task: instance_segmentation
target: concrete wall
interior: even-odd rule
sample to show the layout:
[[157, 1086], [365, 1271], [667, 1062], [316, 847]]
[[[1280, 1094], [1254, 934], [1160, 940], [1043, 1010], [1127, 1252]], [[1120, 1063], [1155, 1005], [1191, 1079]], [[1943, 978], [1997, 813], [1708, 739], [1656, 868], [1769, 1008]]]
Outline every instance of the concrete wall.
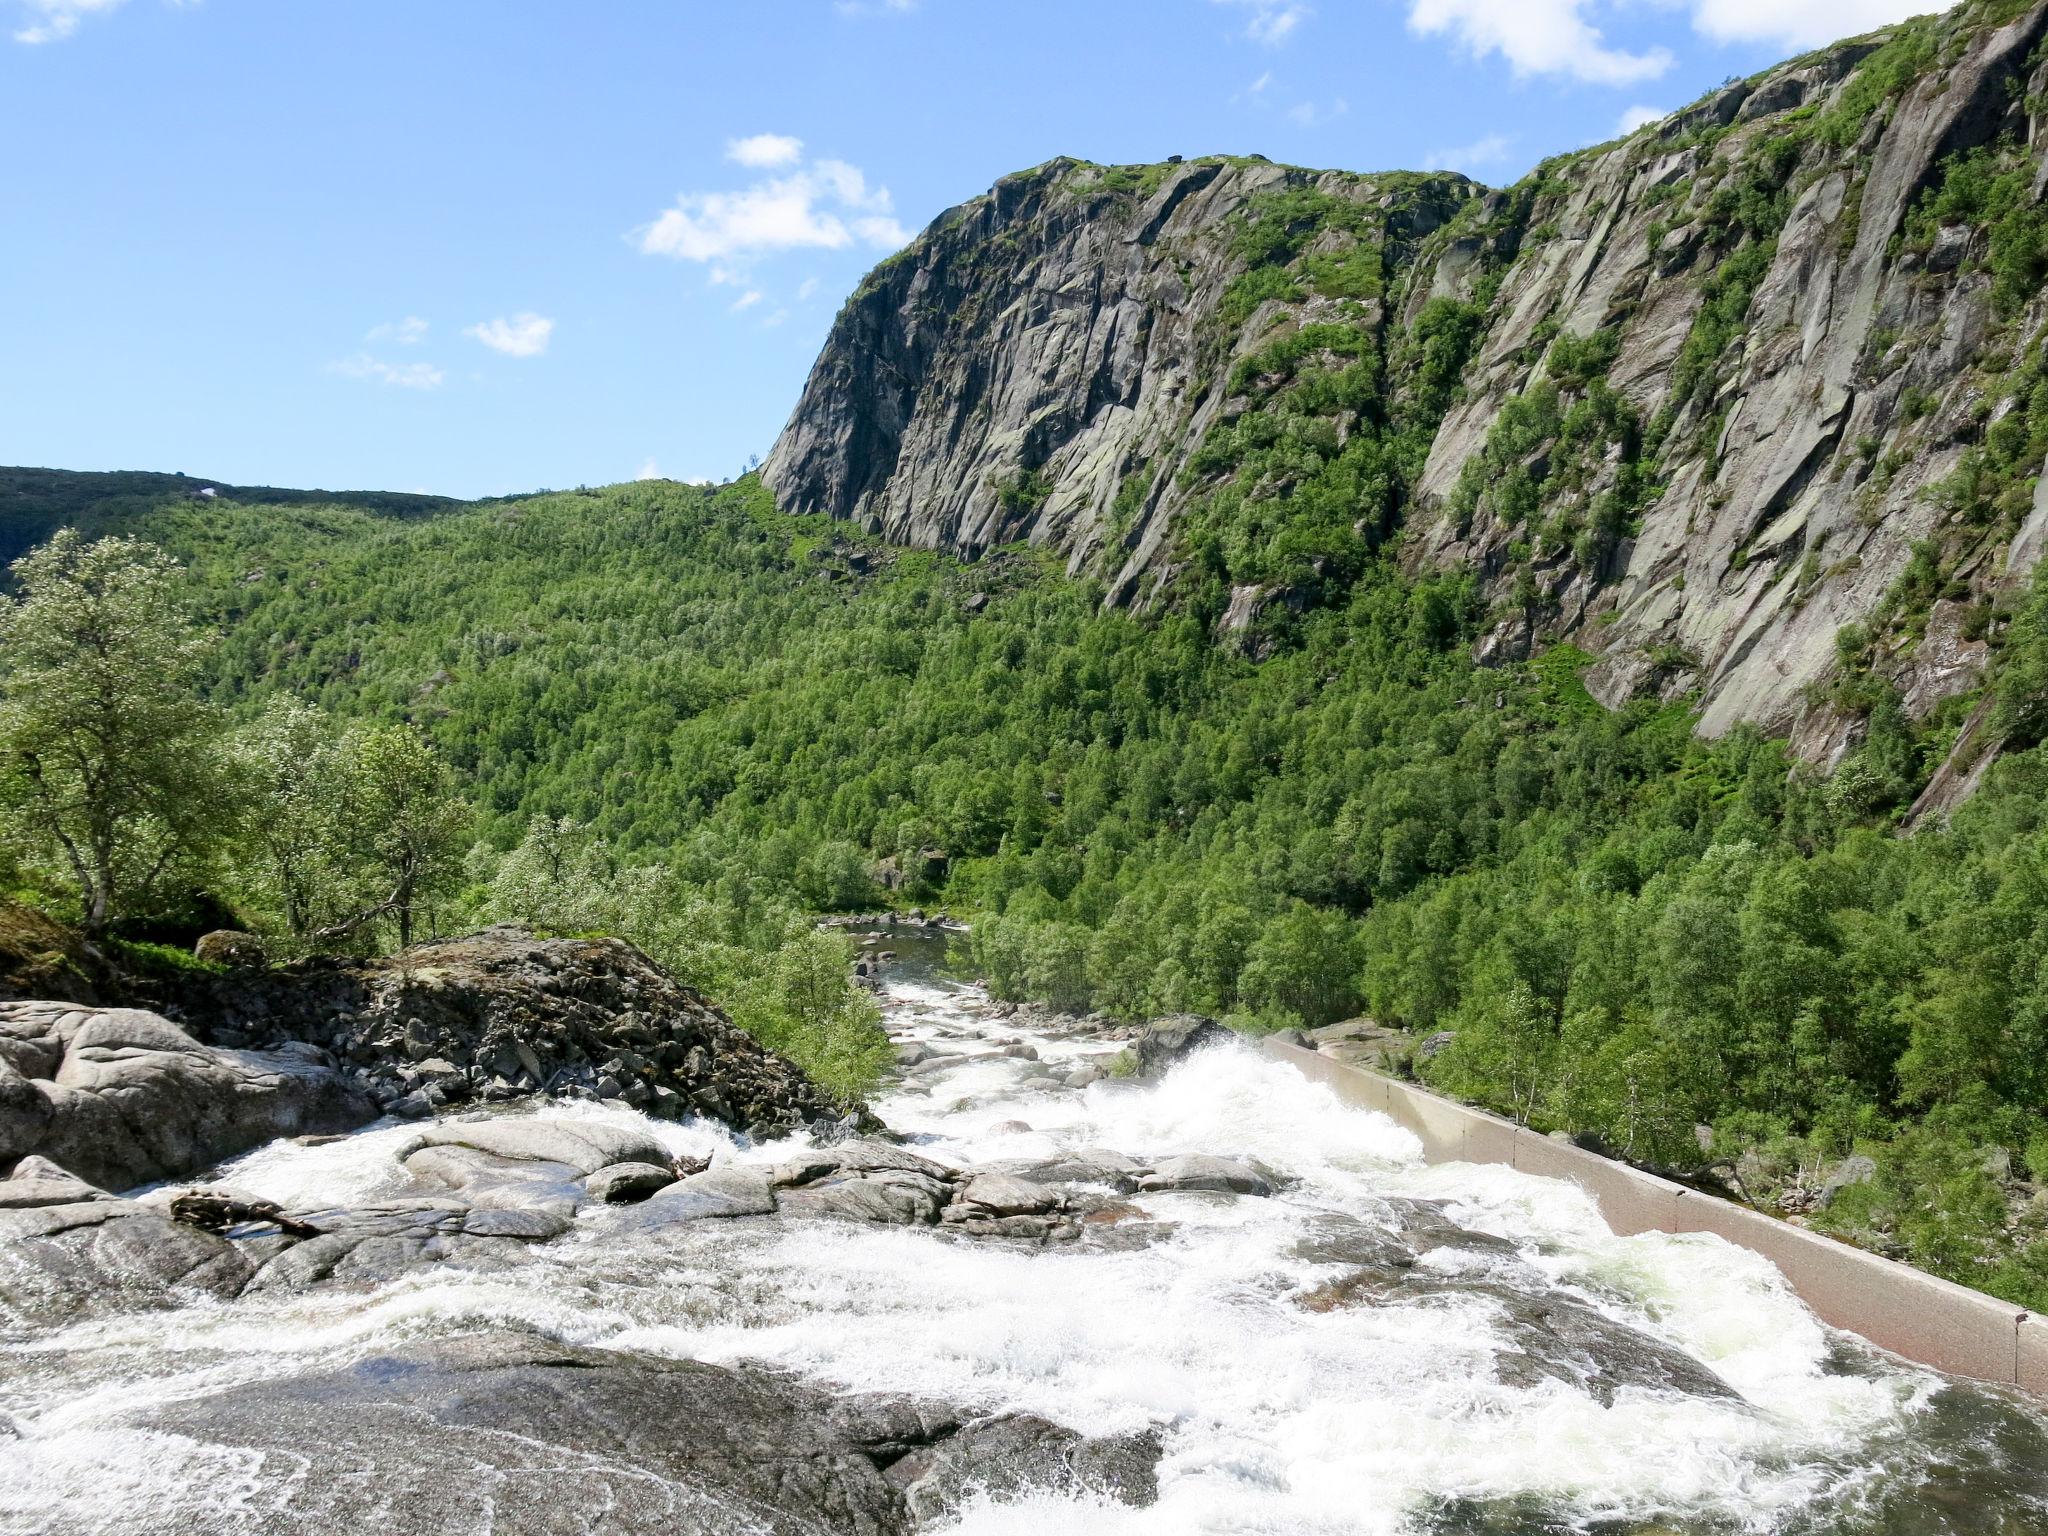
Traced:
[[2048, 1321], [2017, 1307], [1711, 1195], [1703, 1194], [1378, 1073], [1338, 1062], [1277, 1038], [1269, 1038], [1264, 1050], [1330, 1087], [1346, 1102], [1384, 1112], [1422, 1140], [1427, 1160], [1499, 1163], [1533, 1174], [1571, 1180], [1590, 1192], [1608, 1223], [1621, 1235], [1650, 1231], [1713, 1233], [1771, 1260], [1818, 1317], [1909, 1360], [1973, 1379], [2011, 1384], [2048, 1397]]

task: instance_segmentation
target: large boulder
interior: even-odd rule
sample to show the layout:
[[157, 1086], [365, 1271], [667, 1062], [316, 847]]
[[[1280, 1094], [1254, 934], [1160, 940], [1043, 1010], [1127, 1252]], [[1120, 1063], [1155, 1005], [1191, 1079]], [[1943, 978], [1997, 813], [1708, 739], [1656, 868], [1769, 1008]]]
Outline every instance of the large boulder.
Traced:
[[89, 1009], [58, 1002], [0, 1003], [0, 1169], [10, 1169], [23, 1158], [39, 1154], [93, 1184], [116, 1190], [189, 1173], [283, 1135], [347, 1131], [375, 1117], [375, 1106], [361, 1088], [339, 1073], [316, 1047], [293, 1043], [272, 1051], [224, 1050], [201, 1045], [182, 1029], [156, 1014], [130, 1009]]
[[903, 1536], [949, 1518], [981, 1487], [1001, 1496], [1041, 1487], [1143, 1505], [1156, 1497], [1157, 1437], [1145, 1433], [1098, 1440], [1024, 1414], [976, 1418], [940, 1403], [837, 1393], [776, 1371], [574, 1347], [504, 1331], [433, 1343], [328, 1372], [252, 1383], [117, 1411], [116, 1426], [168, 1435], [191, 1457], [157, 1513], [164, 1529], [200, 1529], [227, 1493], [261, 1508], [279, 1530], [393, 1529], [428, 1536], [492, 1529], [605, 1532], [607, 1536], [743, 1531], [769, 1536]]
[[191, 1016], [208, 1020], [215, 1039], [243, 1045], [312, 1040], [364, 1075], [380, 1103], [410, 1117], [451, 1103], [505, 1101], [528, 1095], [614, 1099], [661, 1118], [707, 1117], [745, 1131], [761, 1133], [840, 1125], [865, 1113], [836, 1104], [793, 1063], [761, 1046], [694, 989], [682, 984], [630, 944], [618, 939], [542, 939], [520, 926], [500, 926], [467, 936], [423, 943], [385, 960], [318, 958], [264, 971], [202, 977], [189, 983], [181, 1004]]
[[1151, 1020], [1127, 1048], [1140, 1076], [1154, 1076], [1199, 1050], [1236, 1040], [1233, 1032], [1212, 1018], [1195, 1014], [1178, 1014]]

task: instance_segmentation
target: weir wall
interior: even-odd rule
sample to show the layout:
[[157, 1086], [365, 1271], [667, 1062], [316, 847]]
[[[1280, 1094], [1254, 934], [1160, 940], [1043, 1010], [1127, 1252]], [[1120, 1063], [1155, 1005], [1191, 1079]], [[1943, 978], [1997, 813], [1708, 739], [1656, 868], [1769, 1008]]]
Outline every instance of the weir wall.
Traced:
[[1333, 1089], [1347, 1103], [1381, 1111], [1421, 1139], [1427, 1160], [1502, 1164], [1536, 1175], [1570, 1180], [1587, 1190], [1617, 1234], [1711, 1232], [1772, 1261], [1816, 1315], [1903, 1358], [1963, 1377], [2010, 1385], [2048, 1397], [2048, 1318], [1725, 1200], [1680, 1185], [1363, 1067], [1341, 1063], [1275, 1036], [1262, 1042], [1264, 1051]]

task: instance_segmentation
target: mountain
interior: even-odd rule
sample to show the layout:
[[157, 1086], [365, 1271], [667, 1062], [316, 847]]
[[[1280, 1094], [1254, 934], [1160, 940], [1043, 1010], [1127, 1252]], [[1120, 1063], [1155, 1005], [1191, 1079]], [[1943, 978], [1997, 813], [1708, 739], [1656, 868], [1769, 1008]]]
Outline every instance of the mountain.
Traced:
[[[1491, 609], [1478, 655], [1502, 661], [1566, 640], [1597, 656], [1585, 682], [1602, 703], [1696, 694], [1705, 733], [1751, 721], [1831, 765], [1860, 734], [1867, 676], [1893, 685], [1916, 720], [1982, 684], [2012, 602], [2048, 540], [2048, 495], [2030, 489], [2048, 451], [2048, 372], [2040, 348], [2048, 254], [2039, 147], [2048, 137], [2048, 5], [1979, 1], [1824, 49], [1722, 90], [1622, 141], [1551, 160], [1505, 191], [1446, 175], [1320, 173], [1227, 156], [1133, 168], [1056, 159], [946, 213], [867, 280], [845, 306], [762, 475], [786, 509], [851, 520], [894, 541], [969, 555], [1024, 538], [1105, 579], [1110, 604], [1189, 606], [1265, 649], [1305, 610], [1342, 603], [1363, 562], [1389, 538], [1408, 569], [1472, 570]], [[1961, 750], [1982, 755], [1974, 721]]]

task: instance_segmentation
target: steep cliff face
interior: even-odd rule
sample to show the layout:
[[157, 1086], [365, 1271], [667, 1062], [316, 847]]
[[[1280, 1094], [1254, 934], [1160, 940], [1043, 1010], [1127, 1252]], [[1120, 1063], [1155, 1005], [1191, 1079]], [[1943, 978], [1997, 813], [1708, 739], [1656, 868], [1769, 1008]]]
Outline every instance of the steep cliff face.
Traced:
[[1706, 732], [1753, 720], [1825, 761], [1854, 737], [1873, 688], [1894, 687], [1909, 714], [1964, 713], [1993, 656], [2008, 602], [2048, 542], [2048, 498], [2032, 491], [2048, 447], [2048, 366], [2042, 362], [2048, 183], [2048, 3], [1977, 0], [1953, 12], [1838, 45], [1735, 85], [1623, 141], [1546, 164], [1515, 188], [1492, 193], [1454, 176], [1352, 176], [1225, 159], [1115, 170], [1057, 160], [951, 212], [869, 279], [846, 307], [764, 474], [786, 508], [859, 520], [893, 540], [972, 553], [1025, 537], [1104, 577], [1110, 602], [1204, 606], [1222, 631], [1283, 628], [1290, 614], [1333, 600], [1389, 536], [1412, 571], [1470, 569], [1488, 606], [1481, 654], [1506, 660], [1563, 640], [1596, 655], [1587, 682], [1611, 706], [1640, 692], [1699, 693]]
[[[1113, 580], [1118, 602], [1147, 596], [1169, 568], [1173, 531], [1196, 478], [1189, 465], [1228, 407], [1223, 383], [1261, 341], [1326, 320], [1383, 331], [1389, 270], [1397, 271], [1481, 189], [1455, 175], [1373, 177], [1292, 169], [1257, 159], [1216, 159], [1115, 169], [1062, 159], [999, 182], [989, 194], [943, 214], [911, 247], [876, 270], [844, 307], [793, 416], [762, 469], [784, 509], [852, 519], [897, 542], [974, 554], [1020, 538], [1053, 545]], [[1293, 267], [1309, 275], [1261, 283]]]

